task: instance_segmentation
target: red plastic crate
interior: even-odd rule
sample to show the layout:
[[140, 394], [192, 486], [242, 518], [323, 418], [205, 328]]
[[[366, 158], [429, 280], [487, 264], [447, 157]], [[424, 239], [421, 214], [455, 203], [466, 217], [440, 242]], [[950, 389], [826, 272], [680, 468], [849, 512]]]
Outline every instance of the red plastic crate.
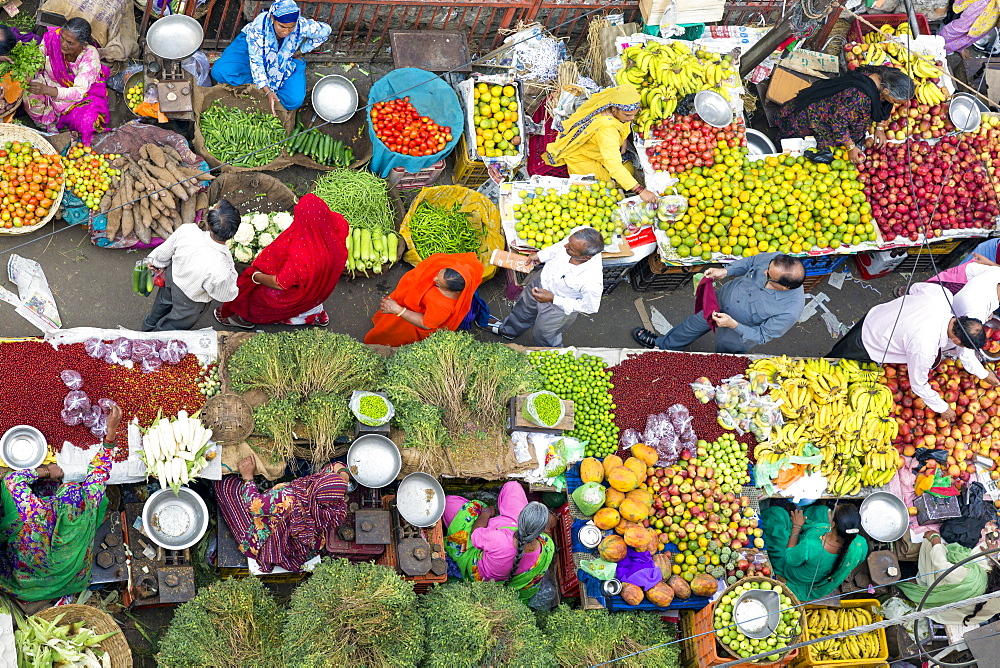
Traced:
[[[683, 668], [702, 668], [720, 665], [734, 661], [728, 655], [720, 657], [713, 625], [714, 605], [710, 603], [703, 609], [695, 612], [681, 611], [679, 633], [681, 638], [682, 664]], [[799, 654], [799, 650], [795, 649], [782, 657], [777, 663], [754, 663], [750, 665], [761, 667], [780, 668], [790, 665]]]
[[[891, 14], [879, 15], [865, 14], [864, 19], [877, 28], [887, 25], [897, 26], [908, 21], [908, 16], [905, 14]], [[862, 23], [859, 19], [855, 19], [852, 24], [848, 32], [848, 41], [857, 42], [861, 42], [865, 34], [872, 31], [872, 28], [867, 25]], [[922, 14], [916, 14], [917, 25], [922, 35], [932, 35], [927, 18]]]
[[576, 572], [576, 566], [573, 559], [572, 540], [572, 531], [573, 519], [570, 514], [568, 504], [564, 504], [561, 508], [555, 511], [558, 521], [557, 535], [553, 537], [556, 548], [556, 573], [561, 594], [565, 597], [578, 597], [580, 584]]

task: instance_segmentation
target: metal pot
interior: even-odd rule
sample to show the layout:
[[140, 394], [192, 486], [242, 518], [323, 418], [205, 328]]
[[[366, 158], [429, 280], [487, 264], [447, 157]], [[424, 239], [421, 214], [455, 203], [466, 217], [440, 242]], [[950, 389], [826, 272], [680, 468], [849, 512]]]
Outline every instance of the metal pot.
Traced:
[[881, 542], [890, 543], [899, 539], [907, 532], [909, 525], [909, 513], [905, 504], [901, 499], [887, 492], [874, 492], [863, 501], [860, 510], [862, 527], [866, 534], [874, 540]]

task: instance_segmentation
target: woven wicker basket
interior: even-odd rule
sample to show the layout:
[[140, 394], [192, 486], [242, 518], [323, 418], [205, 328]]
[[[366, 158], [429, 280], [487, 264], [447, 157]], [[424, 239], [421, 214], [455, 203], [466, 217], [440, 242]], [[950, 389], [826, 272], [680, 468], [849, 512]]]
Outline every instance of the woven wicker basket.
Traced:
[[36, 613], [36, 616], [47, 621], [52, 621], [63, 614], [60, 624], [68, 624], [76, 622], [84, 622], [88, 628], [99, 634], [104, 634], [119, 631], [116, 634], [99, 643], [98, 647], [108, 653], [112, 668], [131, 668], [133, 664], [132, 655], [125, 636], [118, 624], [110, 615], [95, 608], [87, 605], [70, 604], [66, 605], [51, 607]]
[[[787, 585], [774, 579], [763, 576], [747, 576], [730, 585], [722, 594], [719, 598], [720, 599], [740, 585], [751, 583], [770, 583], [772, 587], [780, 586], [789, 599], [791, 599], [794, 607], [798, 609], [801, 605], [801, 603]], [[733, 652], [724, 644], [720, 641], [716, 640], [716, 646], [726, 655], [735, 659], [743, 658]], [[804, 610], [799, 610], [800, 618], [800, 626], [804, 626], [805, 621]], [[793, 644], [800, 641], [801, 637], [793, 639], [788, 639], [787, 644]], [[783, 654], [787, 652], [777, 651], [773, 654]]]
[[[0, 144], [15, 141], [28, 142], [45, 154], [54, 154], [58, 153], [50, 143], [39, 133], [26, 127], [14, 124], [0, 124]], [[65, 182], [61, 187], [51, 207], [47, 216], [35, 225], [16, 228], [0, 228], [0, 234], [12, 235], [29, 233], [41, 228], [54, 218], [59, 208], [65, 189]]]
[[252, 433], [254, 426], [254, 421], [252, 409], [242, 397], [235, 393], [222, 393], [208, 399], [202, 408], [201, 419], [213, 432], [213, 438], [223, 444], [239, 443], [243, 441]]

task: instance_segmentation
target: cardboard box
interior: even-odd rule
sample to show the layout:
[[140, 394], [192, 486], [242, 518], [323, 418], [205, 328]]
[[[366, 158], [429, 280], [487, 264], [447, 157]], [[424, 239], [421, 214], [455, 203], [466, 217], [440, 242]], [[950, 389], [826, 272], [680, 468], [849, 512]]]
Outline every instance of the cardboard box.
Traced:
[[797, 49], [783, 60], [781, 64], [783, 66], [787, 64], [835, 74], [839, 72], [839, 64], [837, 56], [801, 49]]
[[767, 93], [767, 99], [778, 104], [784, 104], [792, 99], [803, 89], [809, 86], [812, 82], [809, 78], [791, 71], [779, 67], [774, 70], [771, 78]]

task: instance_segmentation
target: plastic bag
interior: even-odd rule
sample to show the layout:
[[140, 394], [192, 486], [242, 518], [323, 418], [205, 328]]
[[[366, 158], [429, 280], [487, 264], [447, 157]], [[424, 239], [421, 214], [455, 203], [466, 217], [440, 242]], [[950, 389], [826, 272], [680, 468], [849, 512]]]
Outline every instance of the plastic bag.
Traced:
[[132, 347], [132, 343], [130, 339], [124, 337], [120, 337], [112, 341], [112, 347], [114, 354], [118, 360], [123, 361], [131, 359]]
[[103, 438], [107, 433], [107, 416], [103, 411], [98, 414], [97, 420], [90, 428], [91, 434], [97, 438]]
[[546, 477], [553, 478], [565, 473], [567, 466], [566, 456], [564, 450], [564, 444], [562, 438], [549, 445], [543, 472]]
[[667, 409], [667, 414], [679, 438], [681, 447], [685, 449], [693, 449], [697, 443], [697, 437], [693, 429], [693, 421], [687, 408], [682, 404], [676, 404]]
[[183, 341], [175, 340], [171, 340], [165, 344], [159, 354], [162, 361], [172, 365], [176, 365], [180, 363], [183, 358], [187, 355], [188, 351], [187, 345]]
[[549, 577], [545, 577], [541, 582], [537, 591], [528, 602], [528, 606], [534, 610], [545, 611], [550, 611], [556, 606], [558, 599], [555, 587], [550, 580]]
[[584, 515], [591, 516], [595, 514], [604, 505], [606, 498], [606, 492], [604, 487], [599, 483], [593, 482], [589, 482], [580, 486], [572, 493], [572, 497], [577, 506]]
[[80, 390], [72, 390], [64, 396], [64, 409], [72, 411], [83, 412], [88, 411], [91, 407], [91, 402], [87, 394]]
[[98, 406], [92, 405], [89, 410], [84, 411], [82, 414], [81, 424], [88, 428], [93, 428], [98, 424], [103, 414], [102, 409]]
[[83, 379], [79, 372], [72, 370], [64, 370], [60, 372], [60, 378], [70, 390], [80, 390], [83, 385]]
[[[349, 406], [356, 419], [362, 423], [369, 426], [381, 426], [386, 424], [394, 417], [395, 413], [393, 404], [386, 398], [376, 393], [364, 391], [354, 391], [349, 402]], [[384, 416], [376, 418], [365, 414], [361, 412], [361, 407], [362, 399], [372, 396], [383, 402], [385, 407], [386, 412]], [[371, 406], [376, 407], [375, 402]]]
[[706, 404], [712, 401], [716, 395], [716, 391], [715, 387], [707, 377], [700, 377], [690, 385], [693, 391], [694, 395], [701, 404]]
[[[540, 391], [531, 394], [525, 399], [522, 410], [522, 416], [533, 424], [545, 428], [553, 428], [560, 423], [564, 419], [566, 411], [565, 404], [554, 393], [547, 391]], [[553, 398], [558, 404], [558, 417], [553, 420], [556, 414], [547, 417], [551, 418], [546, 421], [545, 416], [540, 415], [536, 403], [541, 397], [552, 397], [545, 401], [550, 404]]]
[[159, 353], [152, 340], [137, 340], [133, 342], [131, 350], [131, 359], [136, 362], [141, 362], [146, 359], [152, 357], [159, 359]]
[[669, 466], [674, 464], [680, 456], [682, 447], [681, 440], [669, 418], [665, 413], [651, 415], [648, 417], [645, 431], [643, 435], [644, 443], [655, 449], [659, 456], [657, 466]]
[[109, 398], [100, 398], [97, 403], [102, 409], [109, 411], [117, 404], [115, 402]]
[[145, 373], [149, 373], [159, 371], [162, 367], [163, 363], [159, 356], [151, 356], [144, 358], [141, 362], [141, 370]]
[[60, 411], [60, 416], [64, 424], [71, 426], [76, 426], [80, 424], [82, 420], [82, 412], [75, 410], [64, 409]]
[[619, 448], [623, 450], [627, 450], [637, 443], [643, 442], [641, 433], [634, 429], [630, 428], [622, 431], [620, 435]]
[[84, 343], [85, 352], [91, 357], [95, 359], [103, 359], [107, 353], [108, 345], [99, 339], [87, 339]]
[[617, 568], [617, 563], [607, 561], [599, 558], [597, 559], [585, 559], [580, 562], [580, 568], [589, 574], [600, 580], [605, 581], [616, 578]]

